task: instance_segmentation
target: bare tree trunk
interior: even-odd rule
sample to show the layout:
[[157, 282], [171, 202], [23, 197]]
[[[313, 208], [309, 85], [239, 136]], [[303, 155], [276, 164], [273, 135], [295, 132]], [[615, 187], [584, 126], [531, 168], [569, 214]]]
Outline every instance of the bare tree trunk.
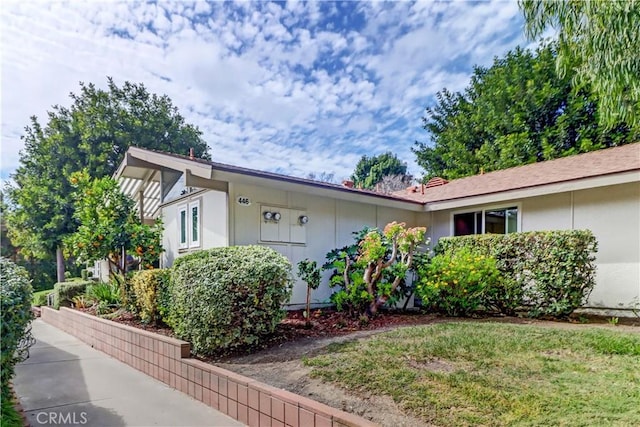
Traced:
[[311, 324], [310, 315], [310, 305], [311, 287], [307, 285], [306, 305], [306, 319], [305, 324], [308, 328]]
[[65, 269], [64, 258], [61, 245], [60, 247], [59, 245], [56, 250], [57, 273], [57, 281], [60, 282], [64, 282], [65, 280]]

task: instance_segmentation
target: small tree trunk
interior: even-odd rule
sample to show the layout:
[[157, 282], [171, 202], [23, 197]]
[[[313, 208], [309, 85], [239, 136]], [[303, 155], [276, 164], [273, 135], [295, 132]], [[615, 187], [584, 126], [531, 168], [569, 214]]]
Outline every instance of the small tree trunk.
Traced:
[[56, 248], [56, 252], [57, 274], [57, 281], [60, 282], [64, 282], [65, 280], [65, 269], [64, 258], [61, 245]]
[[310, 286], [307, 286], [306, 303], [306, 321], [305, 323], [308, 328], [311, 324], [310, 317], [310, 302], [311, 290]]

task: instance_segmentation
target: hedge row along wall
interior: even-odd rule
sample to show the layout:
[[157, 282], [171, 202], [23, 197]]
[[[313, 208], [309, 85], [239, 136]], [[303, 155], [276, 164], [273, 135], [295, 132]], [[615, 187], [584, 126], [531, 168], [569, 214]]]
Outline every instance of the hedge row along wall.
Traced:
[[502, 235], [489, 234], [441, 238], [436, 248], [436, 253], [443, 253], [464, 248], [468, 248], [476, 253], [494, 257], [506, 283], [505, 289], [518, 289], [506, 298], [517, 299], [506, 304], [523, 306], [530, 316], [550, 315], [557, 316], [565, 316], [585, 304], [595, 284], [595, 254], [597, 250], [597, 242], [592, 232], [588, 230], [570, 230], [564, 231], [525, 232]]

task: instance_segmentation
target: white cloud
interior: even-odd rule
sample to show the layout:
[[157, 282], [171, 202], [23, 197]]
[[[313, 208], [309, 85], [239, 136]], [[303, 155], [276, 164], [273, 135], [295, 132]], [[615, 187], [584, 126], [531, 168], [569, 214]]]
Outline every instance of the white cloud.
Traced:
[[349, 176], [360, 156], [392, 151], [408, 162], [412, 173], [419, 176], [410, 148], [416, 139], [426, 139], [420, 120], [424, 108], [444, 86], [457, 91], [466, 85], [474, 64], [490, 65], [492, 58], [523, 42], [519, 12], [512, 2], [416, 2], [311, 3], [292, 1], [282, 4], [251, 2], [223, 3], [198, 1], [145, 3], [121, 2], [21, 2], [9, 0], [2, 7], [2, 178], [16, 168], [22, 130], [34, 113], [43, 121], [52, 104], [69, 105], [68, 92], [78, 92], [78, 81], [91, 82], [103, 88], [109, 75], [120, 84], [126, 80], [144, 83], [152, 92], [168, 94], [187, 121], [201, 127], [217, 161], [265, 170], [283, 170], [302, 177], [311, 172], [332, 172], [339, 178]]

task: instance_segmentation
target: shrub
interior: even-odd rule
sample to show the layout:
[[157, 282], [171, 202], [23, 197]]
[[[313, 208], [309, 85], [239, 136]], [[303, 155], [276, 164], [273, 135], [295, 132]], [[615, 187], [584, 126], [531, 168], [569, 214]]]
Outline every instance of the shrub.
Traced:
[[436, 249], [436, 253], [450, 252], [466, 247], [478, 253], [494, 257], [505, 280], [503, 284], [506, 291], [493, 300], [493, 305], [503, 310], [519, 305], [524, 305], [529, 316], [549, 315], [559, 317], [567, 316], [585, 303], [595, 283], [595, 253], [597, 249], [597, 242], [590, 230], [570, 230], [515, 233], [504, 235], [482, 235], [441, 238]]
[[74, 297], [85, 293], [87, 286], [92, 284], [94, 282], [88, 281], [83, 281], [80, 279], [74, 279], [67, 282], [59, 282], [54, 285], [54, 306], [57, 310], [62, 306], [71, 306]]
[[31, 310], [32, 290], [27, 271], [23, 268], [4, 258], [0, 258], [0, 295], [1, 335], [1, 378], [2, 400], [9, 396], [9, 383], [14, 373], [14, 365], [28, 357], [28, 348], [33, 342], [29, 326], [33, 316]]
[[177, 259], [172, 269], [170, 286], [172, 303], [170, 310], [169, 323], [178, 337], [190, 341], [196, 354], [207, 354], [245, 344], [255, 344], [265, 335], [271, 333], [284, 317], [282, 306], [290, 297], [292, 281], [291, 265], [287, 259], [272, 249], [260, 246], [238, 246], [218, 248], [196, 252]]
[[168, 288], [170, 276], [170, 270], [162, 269], [144, 270], [135, 273], [130, 280], [135, 296], [136, 306], [141, 319], [145, 322], [158, 322], [167, 314], [169, 306]]
[[53, 293], [53, 289], [48, 289], [50, 290], [46, 290], [35, 292], [33, 294], [32, 301], [32, 305], [37, 307], [42, 306], [46, 306], [48, 301], [48, 295], [52, 293]]
[[361, 231], [353, 233], [356, 237], [357, 244], [328, 252], [327, 257], [328, 262], [322, 268], [335, 270], [330, 280], [330, 287], [338, 286], [342, 288], [331, 296], [339, 311], [346, 307], [354, 314], [375, 315], [387, 302], [395, 303], [403, 296], [410, 296], [411, 292], [404, 278], [412, 267], [418, 246], [424, 243], [426, 228], [422, 227], [407, 228], [405, 223], [394, 222], [387, 224], [383, 230], [365, 228]]
[[428, 306], [449, 316], [468, 316], [486, 304], [487, 296], [500, 281], [500, 273], [496, 266], [496, 259], [472, 252], [469, 248], [463, 248], [456, 251], [446, 252], [433, 257], [420, 273], [422, 278], [416, 288], [416, 293], [422, 300], [424, 306]]

